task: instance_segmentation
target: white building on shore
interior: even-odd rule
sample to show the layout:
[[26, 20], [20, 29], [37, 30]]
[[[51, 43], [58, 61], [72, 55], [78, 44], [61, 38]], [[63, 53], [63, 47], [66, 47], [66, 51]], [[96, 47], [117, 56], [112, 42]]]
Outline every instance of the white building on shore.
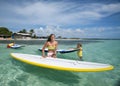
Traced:
[[31, 37], [32, 39], [31, 34], [27, 33], [13, 33], [11, 37], [13, 38], [11, 39], [31, 39]]

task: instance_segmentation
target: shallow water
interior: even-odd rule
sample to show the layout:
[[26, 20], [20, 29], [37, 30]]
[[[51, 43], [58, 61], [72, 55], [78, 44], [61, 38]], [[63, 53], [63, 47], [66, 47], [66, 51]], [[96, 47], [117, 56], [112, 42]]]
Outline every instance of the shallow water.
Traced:
[[[58, 48], [63, 48], [67, 49], [76, 47], [77, 42], [81, 42], [83, 46], [83, 59], [84, 61], [97, 62], [110, 64], [114, 66], [114, 70], [107, 71], [101, 72], [72, 72], [55, 70], [38, 67], [23, 63], [12, 58], [11, 59], [10, 53], [23, 53], [30, 54], [41, 55], [41, 52], [37, 49], [43, 46], [44, 41], [36, 40], [37, 41], [30, 40], [32, 41], [16, 41], [16, 43], [26, 46], [18, 49], [10, 49], [6, 48], [6, 44], [10, 41], [5, 42], [5, 41], [0, 42], [0, 86], [54, 86], [79, 86], [120, 86], [119, 81], [120, 83], [120, 48], [119, 43], [120, 45], [120, 40], [76, 40], [62, 41], [58, 40], [59, 44]], [[77, 60], [79, 59], [76, 54], [76, 52], [72, 52], [74, 53], [70, 53], [62, 54], [58, 53], [57, 56], [58, 58], [71, 59]]]

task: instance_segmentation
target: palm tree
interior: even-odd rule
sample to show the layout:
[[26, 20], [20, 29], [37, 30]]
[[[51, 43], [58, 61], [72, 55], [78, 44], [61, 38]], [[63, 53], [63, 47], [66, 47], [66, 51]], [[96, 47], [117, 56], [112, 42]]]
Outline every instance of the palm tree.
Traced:
[[22, 29], [24, 30], [20, 30], [19, 33], [27, 33], [26, 29]]
[[32, 28], [29, 32], [30, 32], [31, 36], [33, 35], [34, 31]]

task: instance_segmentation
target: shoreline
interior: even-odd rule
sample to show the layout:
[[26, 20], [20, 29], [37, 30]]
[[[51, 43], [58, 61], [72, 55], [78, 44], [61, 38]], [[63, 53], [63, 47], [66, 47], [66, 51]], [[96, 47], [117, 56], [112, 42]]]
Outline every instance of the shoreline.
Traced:
[[[70, 38], [62, 39], [57, 39], [56, 37], [56, 40], [65, 40], [63, 41], [67, 40], [65, 41], [69, 40], [67, 41], [72, 40], [120, 40], [120, 38], [86, 38], [74, 39]], [[6, 41], [4, 40], [8, 41], [19, 40], [23, 41], [22, 40], [24, 41], [35, 40], [48, 40], [46, 39], [0, 39], [0, 41]]]
[[[8, 40], [6, 41], [10, 40], [8, 41], [17, 40], [22, 40], [20, 41], [24, 40], [22, 41], [33, 40], [48, 40], [46, 39], [0, 39], [0, 41]], [[81, 39], [55, 39], [58, 40], [83, 40]]]

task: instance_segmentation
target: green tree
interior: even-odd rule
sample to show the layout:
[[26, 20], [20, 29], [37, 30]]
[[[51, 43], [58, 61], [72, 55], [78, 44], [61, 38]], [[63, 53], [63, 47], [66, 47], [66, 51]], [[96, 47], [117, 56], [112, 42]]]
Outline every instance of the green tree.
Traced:
[[34, 31], [32, 28], [29, 32], [30, 32], [31, 36], [33, 35]]
[[36, 34], [34, 34], [33, 38], [37, 38]]
[[12, 34], [12, 33], [11, 30], [10, 32], [8, 28], [4, 27], [0, 27], [0, 35], [2, 35], [11, 36]]
[[26, 29], [23, 29], [23, 33], [27, 33]]
[[34, 30], [32, 29], [31, 28], [30, 33], [34, 33]]
[[19, 33], [27, 33], [26, 29], [22, 29], [24, 30], [20, 30]]

